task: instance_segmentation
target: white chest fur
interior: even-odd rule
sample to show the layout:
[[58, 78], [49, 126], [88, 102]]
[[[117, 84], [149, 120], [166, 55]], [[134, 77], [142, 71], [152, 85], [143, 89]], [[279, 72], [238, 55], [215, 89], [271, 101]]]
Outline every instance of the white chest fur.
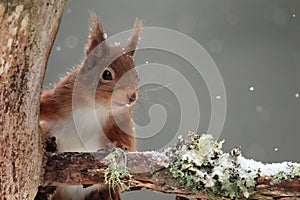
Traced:
[[95, 109], [89, 108], [84, 108], [76, 109], [73, 114], [61, 120], [57, 121], [52, 121], [48, 122], [48, 127], [51, 127], [51, 135], [55, 137], [57, 141], [58, 145], [58, 152], [88, 152], [96, 151], [99, 149], [104, 148], [109, 141], [103, 133], [102, 129], [105, 125], [109, 114], [109, 112], [106, 108], [99, 107]]
[[[72, 115], [58, 121], [50, 121], [46, 124], [50, 131], [50, 134], [55, 137], [58, 145], [58, 152], [92, 152], [105, 147], [109, 141], [103, 133], [102, 129], [105, 125], [109, 115], [109, 112], [106, 108], [99, 107], [95, 109], [89, 108], [82, 108], [74, 110]], [[75, 200], [82, 200], [91, 192], [99, 189], [102, 185], [96, 185], [86, 188], [82, 188], [82, 186], [61, 186], [57, 187], [57, 192], [62, 199]]]

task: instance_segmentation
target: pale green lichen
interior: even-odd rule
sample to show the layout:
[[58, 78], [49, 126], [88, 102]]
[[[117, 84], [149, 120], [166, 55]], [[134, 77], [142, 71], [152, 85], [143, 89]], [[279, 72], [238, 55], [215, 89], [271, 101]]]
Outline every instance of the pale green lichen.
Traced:
[[155, 180], [158, 180], [158, 173], [156, 172], [151, 171], [152, 178]]
[[218, 142], [214, 141], [212, 135], [198, 135], [191, 132], [189, 134], [191, 141], [183, 141], [181, 138], [176, 146], [167, 152], [167, 154], [173, 161], [168, 169], [172, 176], [178, 180], [181, 185], [185, 187], [187, 191], [191, 191], [196, 194], [205, 192], [210, 199], [214, 199], [220, 197], [230, 197], [231, 199], [238, 198], [242, 195], [246, 198], [250, 197], [250, 193], [256, 184], [256, 179], [260, 176], [269, 176], [274, 177], [274, 182], [277, 183], [281, 181], [285, 181], [300, 178], [300, 164], [289, 162], [266, 164], [243, 157], [239, 148], [235, 148], [229, 153], [224, 153], [221, 149], [224, 141]]
[[238, 165], [236, 161], [240, 153], [240, 149], [235, 149], [228, 153], [224, 153], [221, 149], [224, 141], [218, 142], [214, 142], [212, 135], [197, 135], [190, 132], [189, 135], [192, 141], [186, 142], [181, 140], [175, 148], [178, 150], [170, 151], [169, 156], [175, 160], [169, 168], [169, 170], [173, 177], [177, 179], [185, 188], [195, 193], [206, 192], [209, 197], [212, 198], [219, 196], [224, 196], [232, 198], [236, 198], [243, 194], [245, 198], [249, 197], [248, 188], [255, 186], [255, 180], [258, 175], [256, 172], [247, 172]]
[[[105, 184], [107, 184], [113, 189], [118, 186], [124, 191], [129, 189], [129, 187], [125, 184], [124, 179], [128, 179], [132, 178], [127, 168], [127, 158], [126, 154], [122, 149], [118, 148], [114, 148], [112, 152], [106, 156], [103, 160], [103, 163], [108, 166], [107, 167], [104, 171]], [[119, 161], [122, 160], [122, 162]]]
[[295, 178], [298, 178], [300, 181], [300, 165], [292, 164], [289, 165], [289, 170], [285, 170], [285, 171], [282, 170], [277, 173], [274, 177], [274, 182], [277, 183], [283, 181], [287, 181], [291, 180]]

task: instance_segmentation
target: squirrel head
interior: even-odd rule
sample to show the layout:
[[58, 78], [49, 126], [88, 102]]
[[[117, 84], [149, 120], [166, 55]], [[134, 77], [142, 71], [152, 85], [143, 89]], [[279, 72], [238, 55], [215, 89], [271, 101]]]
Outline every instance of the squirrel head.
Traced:
[[80, 100], [77, 102], [94, 102], [96, 107], [98, 105], [110, 109], [117, 110], [125, 108], [131, 108], [136, 101], [138, 96], [138, 85], [139, 79], [135, 67], [133, 59], [139, 40], [142, 29], [142, 24], [140, 20], [136, 20], [133, 31], [127, 43], [124, 47], [118, 46], [110, 46], [106, 41], [106, 37], [101, 24], [96, 15], [92, 13], [91, 16], [91, 24], [89, 38], [85, 51], [86, 55], [82, 65], [77, 71], [76, 75], [76, 79], [74, 82], [74, 88], [73, 97], [75, 93], [75, 99]]

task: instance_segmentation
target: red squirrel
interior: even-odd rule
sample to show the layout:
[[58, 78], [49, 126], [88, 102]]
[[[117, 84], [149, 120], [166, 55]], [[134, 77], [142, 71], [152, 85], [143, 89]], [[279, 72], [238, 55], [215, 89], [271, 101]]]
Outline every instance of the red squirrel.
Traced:
[[[81, 65], [65, 77], [51, 90], [44, 92], [41, 97], [40, 110], [40, 124], [44, 133], [48, 137], [56, 137], [58, 152], [73, 152], [92, 151], [110, 146], [119, 147], [129, 151], [135, 150], [135, 146], [134, 129], [132, 113], [133, 106], [138, 97], [138, 84], [139, 78], [134, 66], [133, 56], [137, 47], [142, 28], [142, 24], [140, 20], [136, 20], [133, 31], [127, 43], [123, 48], [117, 45], [111, 47], [106, 41], [106, 36], [99, 20], [95, 14], [91, 14], [91, 21], [89, 39], [85, 51], [85, 57]], [[84, 188], [81, 186], [58, 186], [54, 199], [59, 200], [112, 199], [116, 200], [121, 199], [119, 190], [114, 190], [108, 191], [108, 187], [100, 184]]]

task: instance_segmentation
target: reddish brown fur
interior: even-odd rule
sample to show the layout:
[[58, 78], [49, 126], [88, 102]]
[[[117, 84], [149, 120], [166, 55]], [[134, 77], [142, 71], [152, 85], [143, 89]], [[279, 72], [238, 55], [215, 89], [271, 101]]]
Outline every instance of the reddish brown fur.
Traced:
[[[72, 110], [83, 107], [91, 107], [99, 105], [112, 111], [109, 115], [105, 127], [101, 127], [104, 133], [114, 146], [120, 147], [132, 151], [135, 149], [135, 143], [132, 116], [132, 104], [116, 109], [111, 102], [115, 101], [121, 104], [127, 103], [130, 96], [137, 91], [138, 83], [138, 76], [134, 68], [134, 63], [132, 57], [136, 49], [141, 31], [142, 25], [140, 21], [136, 20], [133, 32], [128, 42], [124, 48], [129, 53], [121, 54], [122, 49], [118, 46], [110, 46], [106, 43], [102, 27], [96, 15], [91, 14], [91, 25], [90, 38], [86, 47], [86, 57], [81, 66], [65, 77], [59, 82], [53, 90], [46, 91], [41, 97], [40, 110], [40, 119], [43, 131], [51, 135], [51, 127], [47, 122], [57, 122], [72, 115]], [[116, 58], [108, 67], [114, 71], [115, 79], [110, 82], [105, 82], [101, 79], [101, 75], [105, 68], [98, 67], [112, 58]], [[111, 199], [107, 196], [108, 190], [102, 190], [102, 197], [98, 197], [100, 192], [95, 192], [90, 195], [101, 199]], [[56, 195], [55, 199], [68, 199], [61, 193]], [[120, 79], [125, 73], [129, 74], [124, 80], [117, 84]], [[120, 195], [118, 191], [113, 197], [113, 199], [120, 199]], [[95, 98], [92, 98], [95, 91], [92, 89], [96, 87], [96, 93]], [[62, 144], [65, 141], [58, 141], [58, 144]], [[96, 73], [98, 81], [94, 81]], [[76, 104], [72, 104], [75, 100]]]
[[[135, 139], [133, 131], [132, 132], [133, 125], [131, 122], [132, 118], [131, 109], [129, 111], [125, 111], [121, 113], [117, 116], [109, 116], [109, 118], [106, 128], [105, 126], [103, 132], [111, 134], [107, 135], [110, 141], [113, 141], [114, 146], [130, 151], [134, 151], [135, 149]], [[126, 130], [122, 130], [120, 127], [126, 128]]]
[[73, 87], [76, 76], [78, 69], [77, 69], [70, 74], [62, 79], [53, 90], [51, 90], [44, 92], [41, 98], [40, 107], [40, 120], [50, 121], [51, 120], [59, 120], [71, 114], [72, 112], [72, 95]]

